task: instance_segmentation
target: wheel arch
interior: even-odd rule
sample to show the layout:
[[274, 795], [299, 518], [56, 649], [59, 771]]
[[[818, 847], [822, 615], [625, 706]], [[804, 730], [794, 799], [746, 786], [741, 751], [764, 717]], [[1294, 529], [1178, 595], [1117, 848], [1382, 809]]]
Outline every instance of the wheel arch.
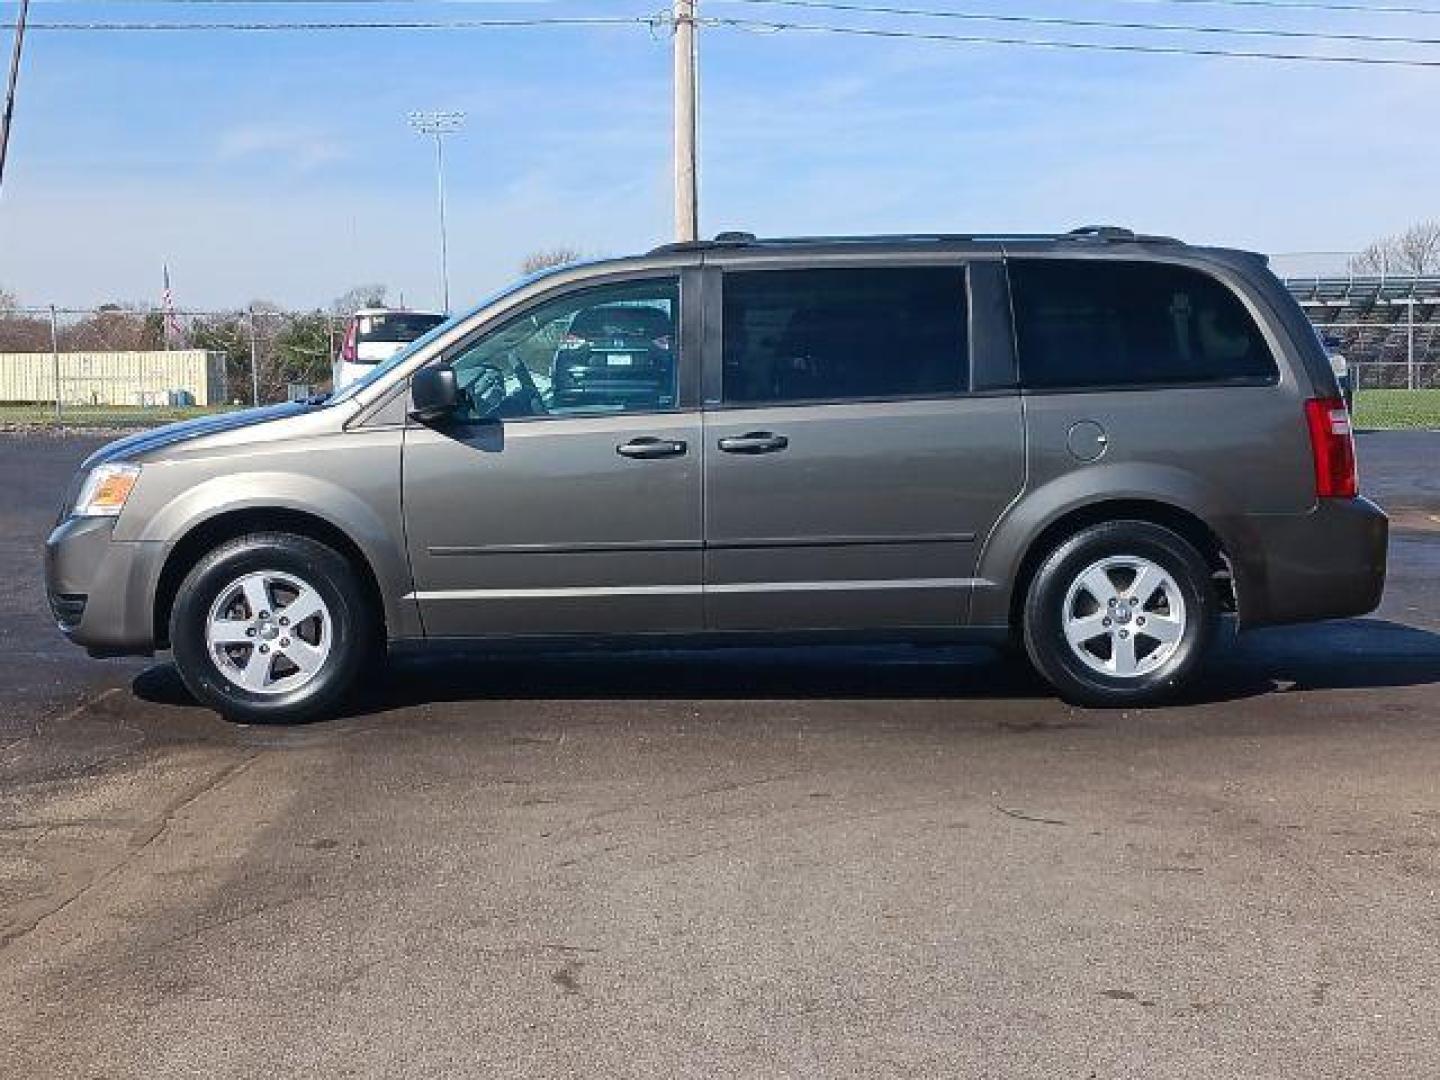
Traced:
[[387, 636], [393, 631], [393, 614], [388, 609], [375, 568], [358, 543], [342, 528], [322, 516], [300, 509], [285, 507], [247, 507], [219, 512], [192, 524], [168, 553], [158, 577], [153, 608], [153, 633], [157, 647], [169, 646], [169, 624], [180, 585], [189, 571], [206, 553], [227, 542], [252, 533], [281, 532], [307, 537], [336, 550], [354, 567], [357, 577], [368, 596]]
[[1190, 511], [1163, 501], [1125, 498], [1097, 501], [1070, 509], [1046, 525], [1026, 549], [1017, 568], [1009, 598], [1008, 613], [1010, 626], [1018, 626], [1025, 599], [1035, 575], [1044, 559], [1068, 538], [1091, 526], [1110, 521], [1125, 520], [1142, 521], [1168, 528], [1184, 538], [1202, 555], [1210, 569], [1225, 610], [1235, 610], [1235, 595], [1228, 553], [1219, 535], [1197, 515]]
[[1016, 627], [1026, 592], [1042, 559], [1067, 537], [1095, 523], [1123, 519], [1145, 521], [1172, 529], [1198, 549], [1210, 567], [1226, 610], [1238, 610], [1243, 585], [1254, 577], [1255, 568], [1244, 561], [1245, 520], [1227, 491], [1182, 468], [1161, 464], [1119, 463], [1068, 472], [1022, 495], [991, 531], [981, 552], [971, 619], [973, 625]]

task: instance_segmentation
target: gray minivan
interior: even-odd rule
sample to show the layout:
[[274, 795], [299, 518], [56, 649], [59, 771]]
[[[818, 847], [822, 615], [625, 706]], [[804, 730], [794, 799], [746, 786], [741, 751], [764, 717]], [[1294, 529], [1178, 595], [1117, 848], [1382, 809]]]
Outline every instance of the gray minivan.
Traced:
[[1245, 628], [1366, 613], [1380, 601], [1388, 521], [1359, 494], [1348, 415], [1318, 336], [1259, 255], [1092, 227], [1063, 235], [759, 239], [742, 233], [559, 270], [526, 280], [435, 330], [331, 399], [223, 415], [134, 435], [103, 448], [81, 467], [47, 547], [48, 596], [63, 632], [98, 656], [168, 649], [196, 698], [243, 721], [299, 720], [333, 712], [390, 641], [508, 638], [544, 643], [835, 639], [978, 640], [1020, 649], [1065, 698], [1094, 705], [1149, 704], [1194, 678], [1224, 614]]

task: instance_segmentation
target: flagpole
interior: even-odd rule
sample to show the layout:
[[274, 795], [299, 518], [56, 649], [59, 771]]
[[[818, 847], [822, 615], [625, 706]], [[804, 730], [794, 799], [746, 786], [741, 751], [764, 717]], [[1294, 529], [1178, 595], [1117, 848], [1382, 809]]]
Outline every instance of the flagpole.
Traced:
[[175, 337], [183, 340], [184, 335], [178, 319], [169, 269], [168, 262], [162, 264], [163, 270], [162, 317], [164, 324], [163, 333], [164, 351], [173, 351]]

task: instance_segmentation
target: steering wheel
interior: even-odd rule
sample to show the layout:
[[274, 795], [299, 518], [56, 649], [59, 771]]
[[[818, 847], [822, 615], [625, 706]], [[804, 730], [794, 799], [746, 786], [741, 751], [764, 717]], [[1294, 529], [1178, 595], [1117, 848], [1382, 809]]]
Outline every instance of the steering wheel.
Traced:
[[530, 400], [530, 405], [533, 411], [537, 413], [546, 412], [541, 392], [528, 368], [518, 355], [512, 356], [513, 364], [513, 370], [522, 390]]
[[504, 373], [498, 366], [491, 364], [480, 364], [460, 373], [459, 398], [461, 404], [475, 414], [482, 415], [498, 407], [504, 398]]

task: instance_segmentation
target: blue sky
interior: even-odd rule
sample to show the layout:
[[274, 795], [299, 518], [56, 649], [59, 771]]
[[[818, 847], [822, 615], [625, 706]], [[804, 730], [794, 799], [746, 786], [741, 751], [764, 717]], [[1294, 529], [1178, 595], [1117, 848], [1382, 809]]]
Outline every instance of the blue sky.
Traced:
[[[630, 252], [666, 240], [670, 225], [669, 37], [629, 28], [259, 34], [33, 34], [28, 42], [10, 165], [0, 199], [0, 284], [30, 303], [89, 304], [111, 299], [154, 300], [166, 260], [184, 307], [238, 306], [258, 297], [292, 305], [321, 305], [357, 282], [384, 281], [417, 307], [436, 302], [433, 156], [404, 123], [412, 108], [465, 109], [469, 126], [449, 144], [453, 291], [457, 305], [503, 284], [529, 250], [563, 244], [597, 255]], [[1420, 218], [1440, 216], [1440, 149], [1433, 135], [1440, 71], [1078, 53], [709, 29], [702, 33], [702, 232], [739, 227], [770, 234], [920, 230], [1044, 230], [1102, 221], [1275, 252], [1352, 249]], [[34, 0], [31, 19], [456, 18], [647, 13], [662, 0], [221, 5]], [[1084, 0], [911, 0], [910, 6], [1440, 36], [1440, 18], [1292, 14]], [[701, 0], [702, 13], [1094, 40], [1138, 40], [1132, 35], [857, 17]], [[13, 19], [15, 3], [0, 1], [0, 18]]]

